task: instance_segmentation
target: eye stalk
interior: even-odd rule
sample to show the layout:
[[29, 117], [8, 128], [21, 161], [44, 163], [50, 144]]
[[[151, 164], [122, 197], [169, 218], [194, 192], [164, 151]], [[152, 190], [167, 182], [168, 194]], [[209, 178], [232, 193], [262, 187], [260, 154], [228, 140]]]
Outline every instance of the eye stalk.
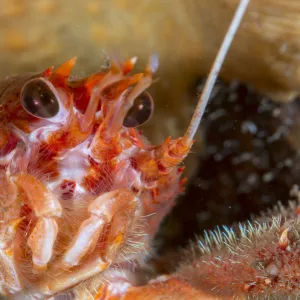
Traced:
[[23, 86], [20, 97], [23, 108], [30, 114], [38, 118], [45, 119], [50, 119], [56, 116], [59, 112], [60, 107], [58, 99], [56, 95], [55, 89], [53, 85], [49, 82], [42, 78], [37, 78], [29, 81]]
[[123, 126], [128, 128], [132, 128], [137, 127], [147, 122], [151, 117], [154, 110], [154, 104], [153, 100], [151, 96], [148, 92], [144, 92], [138, 96], [134, 101], [133, 105], [126, 115], [123, 122]]

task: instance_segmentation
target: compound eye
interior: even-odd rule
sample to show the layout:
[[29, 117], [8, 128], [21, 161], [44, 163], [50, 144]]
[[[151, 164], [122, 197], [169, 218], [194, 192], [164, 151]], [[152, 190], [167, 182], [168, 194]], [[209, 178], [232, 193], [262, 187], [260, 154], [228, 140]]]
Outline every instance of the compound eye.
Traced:
[[153, 100], [151, 96], [148, 92], [144, 92], [136, 98], [133, 105], [129, 111], [124, 119], [123, 124], [124, 127], [131, 128], [137, 127], [143, 124], [148, 121], [151, 117], [154, 110], [154, 104]]
[[33, 79], [27, 82], [23, 87], [21, 91], [21, 103], [24, 109], [30, 114], [38, 118], [47, 119], [55, 117], [59, 111], [59, 103], [57, 98], [55, 94], [55, 89], [51, 83], [42, 78], [36, 78], [38, 79]]

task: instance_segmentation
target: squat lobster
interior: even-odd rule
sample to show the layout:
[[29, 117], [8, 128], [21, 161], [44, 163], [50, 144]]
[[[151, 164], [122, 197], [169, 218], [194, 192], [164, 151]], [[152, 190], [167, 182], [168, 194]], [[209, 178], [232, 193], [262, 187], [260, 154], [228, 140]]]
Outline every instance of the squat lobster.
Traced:
[[126, 75], [133, 67], [135, 59], [130, 59], [121, 66], [114, 62], [108, 71], [96, 74], [83, 81], [69, 83], [68, 76], [76, 60], [72, 59], [53, 72], [49, 69], [42, 73], [24, 78], [9, 82], [2, 94], [2, 127], [1, 186], [3, 190], [1, 201], [2, 213], [1, 219], [2, 261], [2, 291], [7, 294], [14, 294], [24, 289], [24, 278], [28, 289], [46, 295], [55, 294], [104, 271], [111, 265], [122, 263], [121, 255], [126, 244], [144, 243], [144, 236], [135, 234], [134, 229], [143, 217], [161, 211], [147, 218], [148, 235], [153, 236], [166, 209], [172, 204], [171, 200], [180, 190], [180, 170], [177, 166], [188, 152], [192, 143], [181, 139], [167, 141], [158, 147], [148, 146], [134, 127], [130, 124], [139, 125], [151, 115], [153, 106], [151, 96], [143, 90], [150, 85], [155, 61], [151, 60], [144, 74]]

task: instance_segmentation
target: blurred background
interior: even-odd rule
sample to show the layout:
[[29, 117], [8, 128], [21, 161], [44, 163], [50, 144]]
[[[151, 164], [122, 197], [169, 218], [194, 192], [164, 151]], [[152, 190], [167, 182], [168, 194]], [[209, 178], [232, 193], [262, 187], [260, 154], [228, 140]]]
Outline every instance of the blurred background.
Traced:
[[[255, 212], [272, 205], [280, 198], [287, 202], [289, 189], [298, 179], [297, 168], [284, 169], [285, 175], [278, 173], [275, 185], [280, 186], [279, 197], [273, 189], [272, 199], [262, 203], [261, 193], [268, 194], [272, 187], [269, 181], [265, 182], [262, 177], [271, 168], [281, 168], [280, 163], [291, 157], [292, 166], [298, 163], [298, 147], [295, 141], [298, 108], [296, 100], [300, 85], [300, 2], [296, 0], [252, 0], [222, 69], [221, 76], [229, 85], [222, 84], [216, 102], [227, 114], [226, 120], [238, 120], [237, 131], [232, 130], [219, 138], [220, 130], [225, 123], [213, 123], [208, 114], [203, 125], [202, 135], [198, 135], [197, 142], [187, 161], [187, 174], [191, 178], [185, 195], [178, 200], [178, 206], [172, 216], [167, 220], [162, 234], [170, 237], [165, 239], [169, 245], [181, 245], [196, 233], [201, 233], [204, 228], [211, 228], [220, 223], [229, 223], [249, 217], [253, 208]], [[48, 0], [0, 0], [0, 76], [4, 77], [27, 71], [39, 71], [47, 67], [59, 64], [74, 56], [79, 57], [73, 75], [84, 76], [99, 70], [105, 62], [106, 57], [112, 55], [125, 59], [131, 56], [139, 56], [137, 69], [142, 70], [151, 54], [157, 53], [160, 60], [160, 67], [156, 75], [157, 79], [150, 90], [155, 101], [156, 109], [153, 117], [143, 128], [153, 144], [161, 142], [170, 135], [174, 137], [181, 135], [187, 126], [196, 103], [196, 95], [200, 93], [202, 80], [207, 74], [227, 29], [239, 1], [234, 0]], [[266, 150], [262, 159], [272, 161], [263, 171], [257, 171], [257, 165], [239, 167], [243, 174], [230, 181], [237, 171], [237, 166], [223, 159], [211, 161], [210, 155], [223, 151], [228, 145], [234, 156], [244, 153]], [[239, 182], [246, 180], [253, 172], [259, 174], [259, 178], [251, 177], [255, 185], [255, 195], [243, 192], [242, 198], [237, 197]], [[256, 146], [241, 142], [250, 140], [248, 133], [242, 134], [245, 119], [263, 130], [269, 128], [264, 136], [256, 132], [251, 135]], [[268, 136], [277, 132], [281, 127], [286, 128], [279, 144], [269, 146]], [[224, 171], [218, 180], [214, 174], [210, 174], [211, 185], [203, 184], [203, 177], [210, 168]], [[256, 90], [243, 86], [241, 93], [238, 87], [229, 84], [236, 79], [245, 82]], [[239, 107], [227, 105], [231, 93], [237, 93]], [[270, 101], [267, 112], [259, 115], [261, 100]], [[232, 150], [229, 141], [236, 140], [242, 147]], [[279, 149], [287, 149], [281, 157], [272, 155]], [[223, 188], [231, 190], [218, 195], [212, 192]], [[240, 207], [232, 214], [223, 209], [230, 207]], [[254, 208], [244, 206], [255, 197]], [[216, 112], [217, 106], [208, 108], [208, 113]], [[207, 150], [210, 144], [216, 145], [212, 153]], [[215, 213], [222, 210], [227, 218]], [[274, 117], [276, 109], [282, 113]], [[259, 145], [257, 139], [263, 140]], [[223, 147], [217, 143], [221, 140]]]

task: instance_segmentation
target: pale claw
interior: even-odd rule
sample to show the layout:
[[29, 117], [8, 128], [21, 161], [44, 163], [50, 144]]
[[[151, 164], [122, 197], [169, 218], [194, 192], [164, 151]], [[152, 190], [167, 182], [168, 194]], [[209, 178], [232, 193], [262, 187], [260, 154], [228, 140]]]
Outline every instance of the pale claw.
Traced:
[[91, 216], [91, 217], [82, 223], [77, 234], [69, 248], [65, 254], [63, 260], [63, 267], [71, 267], [77, 265], [85, 254], [93, 250], [98, 240], [104, 224], [106, 224], [104, 220], [95, 216]]
[[43, 271], [47, 269], [47, 264], [50, 260], [52, 256], [52, 251], [56, 238], [58, 231], [58, 227], [57, 223], [54, 219], [50, 218], [40, 217], [38, 221], [28, 239], [27, 244], [31, 248], [34, 267], [36, 270]]
[[56, 196], [50, 191], [47, 188], [43, 183], [30, 174], [21, 173], [13, 177], [13, 179], [20, 188], [24, 191], [27, 196], [28, 200], [28, 205], [33, 209], [36, 216], [39, 217], [45, 216], [50, 217], [60, 217], [62, 213], [62, 208]]
[[[89, 252], [93, 251], [99, 239], [100, 235], [103, 231], [104, 225], [110, 223], [117, 212], [123, 210], [132, 212], [137, 203], [137, 199], [131, 191], [125, 189], [121, 189], [106, 193], [96, 198], [89, 206], [88, 210], [91, 215], [90, 218], [82, 223], [77, 234], [71, 243], [62, 260], [62, 266], [67, 268], [78, 265], [81, 259]], [[110, 234], [108, 241], [113, 242], [115, 245], [109, 245], [108, 249], [116, 248], [121, 242], [123, 240], [124, 230], [127, 230], [127, 224], [128, 220], [120, 217], [118, 222], [113, 222], [114, 228], [110, 228], [113, 238]], [[110, 258], [114, 255], [105, 255], [105, 258]]]
[[55, 240], [58, 232], [58, 228], [55, 217], [60, 217], [62, 213], [62, 208], [59, 201], [51, 191], [40, 181], [30, 174], [20, 173], [13, 177], [13, 179], [17, 185], [25, 194], [24, 201], [28, 202], [28, 204], [38, 218], [38, 220], [28, 240], [28, 245], [31, 249], [33, 258], [34, 268], [39, 271], [47, 269], [47, 263], [51, 260]]
[[126, 189], [120, 189], [110, 192], [108, 192], [96, 198], [90, 205], [88, 209], [89, 213], [101, 217], [106, 216], [108, 223], [114, 217], [117, 211], [121, 211], [126, 207], [136, 203], [137, 199], [132, 192]]

